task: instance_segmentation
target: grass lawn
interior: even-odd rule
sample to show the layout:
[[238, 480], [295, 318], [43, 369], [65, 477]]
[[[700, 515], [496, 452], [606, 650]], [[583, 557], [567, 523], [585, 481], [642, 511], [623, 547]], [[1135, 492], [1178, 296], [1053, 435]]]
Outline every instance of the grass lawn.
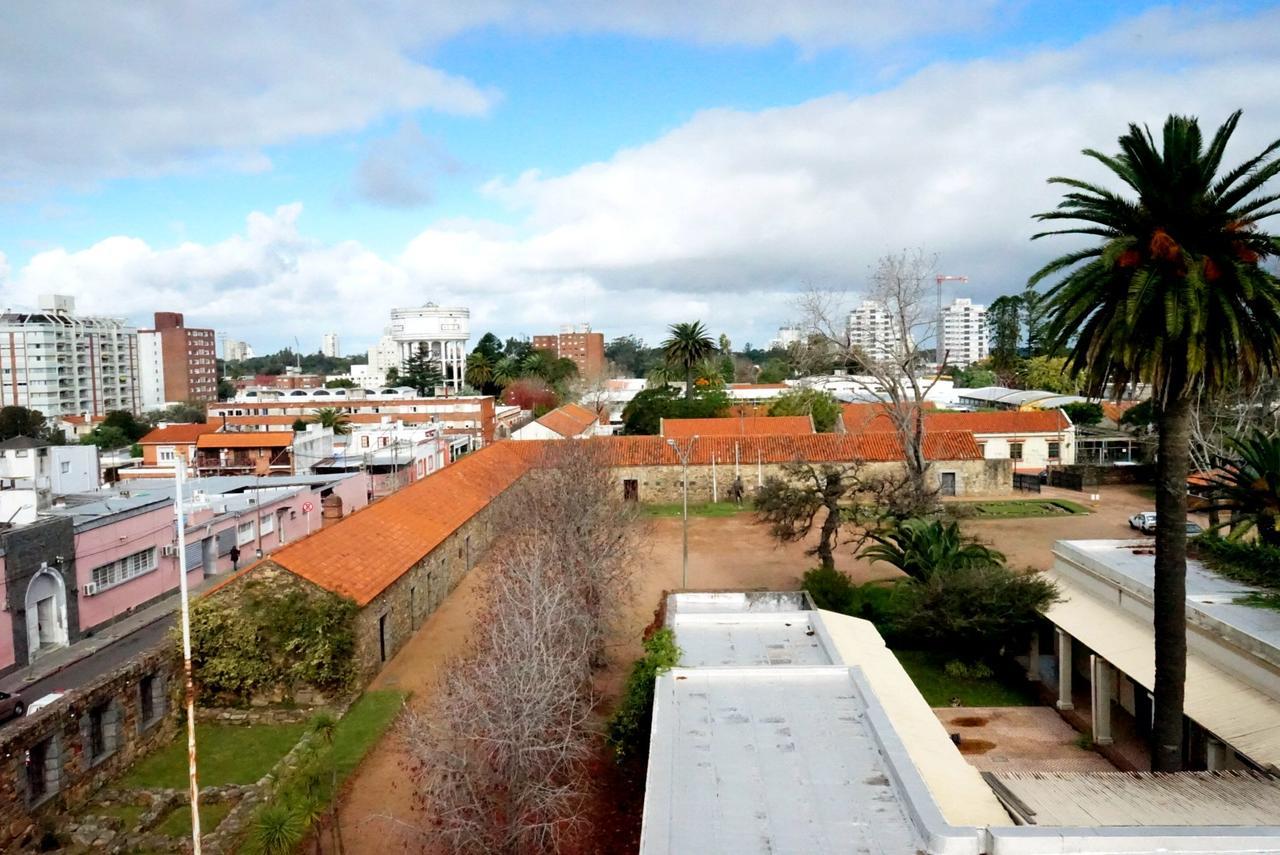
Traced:
[[990, 678], [976, 680], [952, 677], [945, 672], [945, 666], [950, 657], [945, 654], [931, 651], [893, 650], [896, 656], [931, 707], [950, 707], [953, 698], [959, 698], [960, 706], [1019, 706], [1034, 705], [1036, 700], [1025, 682], [1014, 682], [1003, 677], [1000, 671]]
[[340, 781], [347, 777], [390, 725], [403, 706], [405, 693], [389, 690], [367, 691], [352, 706], [345, 717], [339, 721], [335, 729], [333, 750]]
[[[294, 724], [242, 726], [207, 724], [198, 724], [196, 729], [199, 767], [199, 782], [202, 787], [254, 783], [267, 773], [297, 742], [306, 728], [305, 724]], [[184, 789], [188, 783], [187, 748], [184, 730], [172, 744], [140, 761], [120, 783], [120, 788], [169, 788]]]
[[[156, 827], [157, 832], [169, 837], [187, 839], [191, 838], [191, 813], [189, 804], [172, 809]], [[200, 804], [201, 833], [202, 837], [216, 828], [231, 810], [232, 806], [229, 802], [217, 802]]]
[[[751, 507], [745, 503], [740, 506], [733, 502], [706, 502], [702, 503], [690, 503], [689, 508], [689, 516], [716, 517], [726, 517], [745, 512], [751, 511]], [[683, 512], [682, 502], [659, 504], [646, 504], [642, 507], [647, 515], [662, 517], [681, 517]]]
[[978, 519], [989, 518], [1013, 518], [1058, 516], [1090, 513], [1086, 507], [1066, 499], [1028, 499], [1026, 500], [1006, 500], [979, 502], [967, 502], [947, 503], [945, 507], [961, 511], [962, 518]]

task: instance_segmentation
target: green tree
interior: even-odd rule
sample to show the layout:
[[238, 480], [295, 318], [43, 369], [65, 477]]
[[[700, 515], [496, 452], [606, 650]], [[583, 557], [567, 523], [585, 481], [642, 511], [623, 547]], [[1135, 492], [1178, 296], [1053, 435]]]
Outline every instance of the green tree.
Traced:
[[385, 373], [384, 381], [387, 386], [394, 387], [401, 385], [402, 379], [400, 369], [395, 366], [391, 366]]
[[890, 564], [914, 579], [926, 582], [935, 574], [968, 568], [1001, 565], [1004, 555], [962, 535], [957, 522], [945, 523], [938, 520], [910, 519], [901, 522], [886, 532], [871, 532], [868, 537], [874, 542], [859, 553], [859, 557], [872, 562], [880, 561]]
[[725, 392], [720, 388], [699, 389], [691, 400], [681, 397], [675, 388], [665, 385], [646, 388], [635, 395], [623, 410], [623, 433], [629, 435], [655, 435], [660, 433], [661, 420], [665, 418], [706, 418], [722, 416], [728, 411], [732, 403]]
[[823, 390], [808, 388], [796, 388], [775, 398], [769, 406], [769, 416], [792, 416], [807, 415], [813, 418], [815, 430], [821, 433], [834, 432], [841, 410], [839, 402], [829, 393]]
[[38, 411], [15, 405], [0, 407], [0, 441], [10, 439], [17, 436], [25, 436], [38, 439], [44, 435], [46, 429], [45, 416]]
[[481, 338], [473, 350], [473, 354], [479, 354], [484, 356], [487, 361], [491, 364], [495, 362], [503, 356], [503, 345], [500, 339], [491, 332], [486, 332]]
[[437, 360], [424, 347], [420, 347], [418, 351], [409, 356], [406, 360], [399, 376], [402, 383], [415, 389], [419, 395], [434, 396], [436, 387], [445, 381]]
[[1034, 356], [1023, 361], [1018, 371], [1018, 380], [1025, 389], [1046, 391], [1061, 394], [1077, 394], [1080, 390], [1081, 382], [1069, 369], [1067, 357]]
[[605, 345], [605, 355], [618, 371], [629, 377], [645, 377], [654, 366], [662, 361], [661, 353], [652, 348], [647, 347], [644, 341], [634, 336], [628, 335], [613, 339]]
[[786, 359], [774, 357], [764, 363], [757, 378], [758, 383], [782, 383], [790, 374], [790, 367]]
[[236, 393], [235, 385], [232, 381], [224, 377], [219, 380], [217, 386], [217, 397], [219, 401], [226, 401], [234, 398]]
[[1017, 295], [1003, 295], [992, 302], [987, 311], [987, 322], [991, 337], [991, 358], [993, 367], [998, 371], [1011, 372], [1016, 366], [1020, 357], [1020, 349], [1022, 322], [1022, 298]]
[[520, 360], [513, 356], [503, 356], [493, 367], [492, 382], [499, 387], [505, 388], [522, 376]]
[[669, 335], [662, 345], [665, 360], [668, 365], [683, 371], [686, 386], [685, 391], [685, 399], [692, 399], [694, 392], [694, 370], [716, 352], [716, 346], [708, 334], [704, 325], [700, 322], [673, 323], [669, 328]]
[[324, 388], [331, 389], [339, 388], [346, 389], [353, 389], [358, 388], [356, 383], [353, 380], [345, 378], [339, 378], [325, 381]]
[[954, 388], [980, 388], [998, 385], [998, 375], [989, 368], [984, 367], [982, 363], [973, 363], [953, 373]]
[[94, 428], [80, 440], [82, 445], [94, 445], [103, 450], [112, 450], [129, 446], [135, 441], [119, 427], [100, 424]]
[[1032, 287], [1027, 287], [1019, 299], [1023, 315], [1023, 321], [1026, 331], [1026, 352], [1029, 357], [1052, 356], [1062, 349], [1052, 345], [1050, 333], [1046, 318], [1049, 306], [1047, 300]]
[[794, 463], [783, 466], [784, 478], [768, 477], [757, 494], [755, 507], [760, 520], [770, 525], [772, 535], [781, 542], [797, 542], [806, 539], [816, 525], [819, 533], [818, 542], [805, 553], [818, 556], [822, 570], [835, 570], [834, 556], [841, 528], [853, 520], [844, 511], [842, 505], [859, 486], [856, 465], [815, 465], [804, 463]]
[[1067, 228], [1035, 235], [1064, 234], [1098, 239], [1048, 263], [1030, 278], [1030, 286], [1061, 274], [1045, 295], [1051, 349], [1069, 347], [1069, 366], [1092, 395], [1148, 382], [1156, 403], [1158, 429], [1156, 510], [1161, 522], [1156, 531], [1154, 599], [1155, 665], [1152, 768], [1156, 772], [1182, 769], [1182, 728], [1186, 663], [1186, 487], [1193, 402], [1202, 395], [1212, 398], [1237, 379], [1246, 386], [1280, 369], [1280, 282], [1259, 263], [1277, 255], [1280, 239], [1259, 229], [1260, 222], [1276, 213], [1275, 196], [1258, 193], [1280, 170], [1280, 139], [1239, 166], [1219, 176], [1224, 152], [1241, 116], [1236, 111], [1205, 146], [1197, 119], [1170, 115], [1159, 145], [1149, 130], [1133, 124], [1119, 142], [1121, 152], [1111, 157], [1090, 149], [1083, 152], [1109, 169], [1137, 198], [1076, 179], [1056, 177], [1049, 181], [1069, 188], [1057, 209], [1036, 216], [1040, 221], [1069, 221]]
[[1256, 431], [1249, 436], [1227, 440], [1233, 456], [1221, 461], [1213, 479], [1214, 495], [1212, 511], [1231, 511], [1233, 528], [1230, 537], [1237, 539], [1251, 529], [1256, 529], [1260, 541], [1272, 547], [1280, 546], [1280, 436]]
[[151, 430], [151, 426], [146, 421], [141, 420], [132, 413], [124, 410], [111, 410], [106, 413], [101, 426], [118, 429], [125, 435], [130, 442], [136, 441], [144, 436]]
[[478, 348], [467, 357], [466, 364], [466, 376], [469, 382], [478, 387], [483, 387], [491, 382], [493, 378], [494, 359]]
[[162, 421], [172, 423], [205, 423], [207, 419], [207, 412], [204, 403], [195, 401], [170, 405], [163, 410], [148, 413], [146, 419], [148, 423], [154, 424]]
[[346, 435], [350, 433], [350, 420], [349, 415], [336, 408], [316, 408], [311, 415], [311, 422], [319, 425], [324, 428], [332, 429], [335, 435]]
[[1101, 404], [1093, 402], [1068, 403], [1061, 408], [1075, 426], [1092, 426], [1097, 425], [1102, 421], [1104, 414]]

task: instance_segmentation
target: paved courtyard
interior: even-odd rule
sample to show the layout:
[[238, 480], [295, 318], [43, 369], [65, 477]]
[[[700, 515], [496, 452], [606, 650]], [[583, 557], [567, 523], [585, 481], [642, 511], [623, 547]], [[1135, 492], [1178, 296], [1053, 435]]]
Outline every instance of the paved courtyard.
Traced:
[[1098, 753], [1081, 747], [1078, 742], [1079, 734], [1053, 708], [1044, 706], [1002, 707], [943, 708], [934, 710], [949, 733], [960, 735], [959, 749], [973, 766], [982, 771], [1040, 771], [1075, 772], [1116, 771], [1116, 767]]

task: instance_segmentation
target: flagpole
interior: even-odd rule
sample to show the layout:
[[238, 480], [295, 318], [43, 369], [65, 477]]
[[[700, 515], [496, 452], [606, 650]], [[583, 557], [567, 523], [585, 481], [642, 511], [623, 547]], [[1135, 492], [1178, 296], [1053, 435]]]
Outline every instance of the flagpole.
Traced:
[[195, 699], [190, 632], [189, 596], [188, 592], [184, 502], [186, 462], [180, 458], [175, 461], [175, 510], [177, 521], [177, 545], [181, 610], [181, 623], [183, 648], [187, 721], [189, 777], [193, 855], [201, 855], [201, 838], [198, 802], [199, 797], [194, 704]]

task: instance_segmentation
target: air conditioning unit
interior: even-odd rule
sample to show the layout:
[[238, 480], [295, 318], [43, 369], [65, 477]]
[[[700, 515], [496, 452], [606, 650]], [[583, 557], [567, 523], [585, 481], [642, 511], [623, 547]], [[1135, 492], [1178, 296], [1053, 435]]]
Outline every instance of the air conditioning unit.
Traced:
[[83, 594], [86, 596], [94, 596], [98, 591], [98, 583], [94, 582], [88, 582], [83, 587]]
[[177, 553], [177, 547], [174, 545], [163, 545], [161, 554], [165, 557], [174, 557]]

